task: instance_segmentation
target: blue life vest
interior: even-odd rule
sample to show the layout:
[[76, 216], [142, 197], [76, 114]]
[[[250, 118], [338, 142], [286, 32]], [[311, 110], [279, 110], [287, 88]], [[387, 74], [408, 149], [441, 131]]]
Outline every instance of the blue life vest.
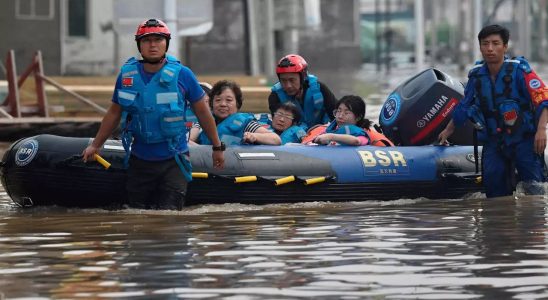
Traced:
[[337, 129], [337, 122], [334, 121], [329, 124], [325, 131], [327, 133], [344, 134], [351, 135], [356, 137], [363, 136], [367, 137], [370, 140], [369, 136], [364, 129], [356, 125], [349, 124], [340, 126]]
[[[191, 181], [190, 173], [191, 167], [189, 162], [179, 157], [177, 147], [181, 139], [185, 137], [187, 129], [184, 119], [185, 109], [185, 99], [179, 91], [177, 82], [182, 66], [174, 56], [166, 55], [166, 64], [152, 78], [148, 84], [144, 83], [139, 73], [138, 65], [139, 61], [134, 58], [129, 59], [121, 69], [122, 87], [117, 90], [118, 102], [123, 111], [122, 116], [123, 143], [127, 153], [126, 158], [126, 164], [129, 157], [130, 148], [133, 138], [142, 143], [149, 144], [167, 142], [169, 148], [186, 177], [187, 181]], [[126, 79], [132, 84], [123, 84]]]
[[[217, 130], [220, 140], [227, 145], [240, 145], [242, 141], [244, 130], [249, 123], [255, 119], [253, 115], [248, 113], [236, 113], [227, 117], [227, 118], [217, 125]], [[211, 145], [212, 143], [203, 130], [199, 137], [200, 144], [207, 145]]]
[[325, 109], [323, 95], [321, 92], [319, 83], [316, 76], [309, 74], [305, 80], [308, 82], [308, 87], [304, 96], [303, 106], [295, 97], [291, 97], [285, 93], [280, 82], [276, 83], [271, 90], [276, 93], [282, 104], [288, 102], [288, 101], [294, 104], [299, 110], [302, 116], [302, 123], [306, 124], [307, 128], [311, 127], [317, 124], [324, 124], [330, 121]]
[[282, 145], [288, 143], [300, 143], [303, 137], [306, 136], [306, 132], [303, 128], [302, 126], [294, 125], [284, 131], [280, 136], [280, 137], [282, 141]]
[[487, 66], [483, 61], [477, 62], [468, 75], [469, 80], [474, 80], [474, 84], [475, 92], [473, 104], [467, 111], [467, 116], [471, 119], [479, 133], [478, 138], [484, 141], [494, 138], [498, 139], [509, 145], [521, 140], [525, 133], [535, 132], [533, 108], [532, 103], [526, 93], [525, 87], [518, 86], [518, 76], [522, 76], [523, 72], [530, 73], [531, 69], [527, 61], [522, 57], [511, 59], [505, 59], [494, 84], [491, 80]]
[[185, 112], [185, 116], [186, 122], [196, 123], [198, 122], [198, 118], [197, 117], [192, 110], [188, 107], [187, 108]]
[[[306, 132], [305, 125], [292, 125], [280, 134], [279, 135], [281, 139], [282, 145], [288, 143], [300, 143], [303, 137], [306, 136]], [[268, 118], [268, 114], [263, 113], [258, 121], [259, 124], [262, 125], [269, 130], [278, 134], [272, 126], [272, 121]]]
[[[281, 144], [283, 145], [287, 143], [300, 143], [303, 137], [306, 136], [306, 132], [303, 128], [302, 126], [297, 125], [293, 125], [281, 133], [280, 136], [282, 142]], [[271, 127], [269, 129], [273, 131], [275, 130]]]
[[256, 121], [261, 125], [271, 125], [271, 120], [268, 113], [261, 113], [259, 119]]
[[185, 101], [182, 94], [178, 91], [177, 80], [182, 66], [173, 56], [167, 56], [167, 61], [160, 71], [155, 74], [149, 83], [145, 85], [140, 76], [134, 76], [139, 74], [138, 65], [139, 62], [134, 58], [129, 59], [122, 68], [122, 82], [128, 74], [132, 79], [132, 85], [124, 86], [117, 91], [119, 104], [122, 108], [125, 115], [122, 121], [128, 124], [123, 124], [135, 139], [147, 144], [163, 142], [177, 142], [181, 136], [186, 135], [186, 128], [184, 120]]

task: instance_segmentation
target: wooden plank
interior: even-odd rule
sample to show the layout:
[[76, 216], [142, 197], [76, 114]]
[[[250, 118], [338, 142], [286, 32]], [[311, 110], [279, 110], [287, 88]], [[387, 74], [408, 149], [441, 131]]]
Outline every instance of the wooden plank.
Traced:
[[7, 103], [8, 110], [7, 112], [14, 117], [21, 117], [19, 98], [19, 88], [17, 80], [16, 67], [14, 53], [13, 49], [8, 52], [8, 56], [6, 60], [7, 73], [8, 87], [8, 94], [6, 103]]
[[34, 71], [35, 75], [35, 83], [37, 98], [38, 108], [38, 112], [41, 116], [45, 117], [49, 117], [48, 103], [44, 88], [44, 82], [42, 78], [44, 77], [43, 66], [42, 56], [41, 51], [37, 51], [35, 55], [34, 61], [35, 67]]
[[92, 101], [72, 91], [68, 90], [64, 87], [55, 81], [45, 76], [39, 75], [38, 76], [42, 79], [46, 81], [46, 82], [71, 95], [81, 101], [87, 104], [93, 108], [97, 111], [104, 114], [108, 111], [104, 108], [98, 105]]
[[6, 118], [11, 119], [12, 119], [14, 118], [1, 107], [0, 108], [0, 115], [1, 115]]

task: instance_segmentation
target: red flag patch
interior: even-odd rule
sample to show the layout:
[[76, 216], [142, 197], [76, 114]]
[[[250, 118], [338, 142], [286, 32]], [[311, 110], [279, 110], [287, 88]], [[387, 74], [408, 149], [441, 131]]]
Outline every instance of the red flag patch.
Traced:
[[122, 80], [122, 85], [125, 87], [131, 87], [133, 84], [133, 77], [124, 77]]
[[505, 124], [511, 126], [513, 126], [517, 119], [517, 112], [514, 110], [510, 110], [512, 111], [505, 112], [503, 113], [504, 121]]

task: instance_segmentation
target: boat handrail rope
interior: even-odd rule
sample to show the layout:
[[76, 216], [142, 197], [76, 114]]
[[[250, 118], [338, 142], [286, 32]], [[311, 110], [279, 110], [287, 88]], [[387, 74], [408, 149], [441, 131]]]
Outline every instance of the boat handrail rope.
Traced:
[[304, 185], [310, 185], [320, 183], [325, 181], [326, 179], [326, 177], [316, 177], [314, 178], [306, 179], [304, 183]]
[[111, 165], [111, 164], [98, 154], [96, 153], [95, 152], [94, 156], [97, 162], [101, 164], [105, 169], [109, 169]]
[[292, 176], [283, 177], [275, 180], [275, 185], [278, 186], [289, 183], [295, 181], [295, 176], [291, 175]]
[[209, 173], [201, 172], [192, 172], [192, 177], [201, 179], [216, 178], [223, 178], [231, 180], [236, 184], [242, 183], [253, 182], [257, 182], [260, 180], [264, 180], [268, 181], [273, 182], [275, 186], [279, 186], [293, 182], [296, 182], [298, 178], [304, 185], [311, 185], [324, 182], [331, 178], [330, 176], [326, 176], [307, 178], [299, 178], [293, 175], [282, 177], [276, 179], [267, 177], [253, 175], [243, 176], [235, 176], [237, 177], [218, 175], [212, 174], [211, 177]]
[[235, 177], [234, 179], [234, 183], [239, 183], [252, 182], [257, 181], [257, 176], [243, 176], [239, 177]]
[[208, 173], [200, 172], [192, 172], [192, 177], [195, 178], [207, 179], [209, 176], [209, 174]]

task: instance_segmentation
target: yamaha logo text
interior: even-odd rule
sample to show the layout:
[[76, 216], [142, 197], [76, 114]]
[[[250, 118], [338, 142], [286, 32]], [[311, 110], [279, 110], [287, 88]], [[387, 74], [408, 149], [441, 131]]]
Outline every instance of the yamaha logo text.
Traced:
[[[424, 124], [429, 122], [434, 118], [447, 102], [449, 99], [446, 95], [442, 95], [437, 101], [431, 109], [418, 121], [417, 126], [422, 127], [424, 127]], [[418, 125], [422, 124], [422, 126]], [[423, 122], [420, 121], [425, 121]]]

